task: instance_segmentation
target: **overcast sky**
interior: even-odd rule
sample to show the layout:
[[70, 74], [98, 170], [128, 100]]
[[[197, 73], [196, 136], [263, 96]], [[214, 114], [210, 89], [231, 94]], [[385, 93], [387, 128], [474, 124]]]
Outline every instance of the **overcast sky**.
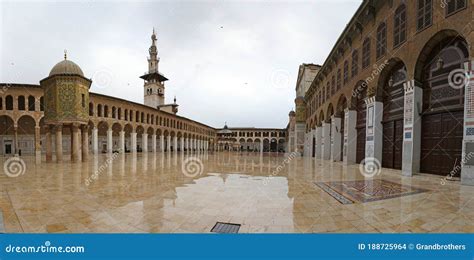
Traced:
[[39, 84], [39, 80], [46, 77], [53, 66], [63, 59], [64, 48], [68, 50], [68, 58], [80, 66], [87, 77], [93, 80], [91, 91], [143, 103], [143, 81], [139, 78], [147, 69], [148, 49], [151, 43], [152, 28], [156, 27], [160, 71], [170, 80], [165, 83], [166, 102], [171, 103], [175, 95], [180, 106], [178, 114], [215, 127], [222, 127], [227, 120], [229, 127], [268, 127], [285, 128], [288, 122], [288, 112], [294, 107], [295, 89], [298, 67], [302, 63], [322, 64], [342, 31], [360, 4], [361, 0], [335, 0], [289, 1], [146, 1], [137, 3], [125, 2], [86, 1], [61, 3], [53, 1], [45, 2], [0, 2], [1, 17], [0, 22], [0, 82]]

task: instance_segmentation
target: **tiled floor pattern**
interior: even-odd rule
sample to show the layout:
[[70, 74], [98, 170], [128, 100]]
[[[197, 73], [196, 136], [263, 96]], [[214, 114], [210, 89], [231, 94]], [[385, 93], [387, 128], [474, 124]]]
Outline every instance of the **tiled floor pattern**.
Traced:
[[[399, 171], [385, 169], [373, 179], [383, 187], [387, 182], [401, 185], [390, 190], [378, 189], [382, 194], [362, 192], [357, 181], [371, 181], [360, 174], [358, 165], [344, 166], [340, 163], [300, 158], [285, 160], [284, 156], [259, 156], [259, 154], [207, 153], [193, 155], [149, 153], [134, 156], [130, 154], [115, 156], [101, 155], [87, 163], [44, 163], [36, 165], [33, 158], [25, 157], [26, 169], [24, 174], [14, 179], [0, 173], [0, 208], [3, 212], [6, 232], [52, 232], [69, 233], [73, 232], [138, 233], [147, 232], [184, 233], [208, 233], [217, 222], [242, 224], [239, 233], [384, 232], [474, 232], [474, 187], [461, 186], [459, 182], [448, 182], [442, 186], [440, 176], [426, 175], [403, 177]], [[347, 197], [364, 203], [342, 204], [314, 183], [336, 183], [342, 181], [352, 189], [358, 190]], [[202, 162], [202, 172], [197, 172], [194, 178], [185, 176], [181, 170], [187, 156], [197, 156]], [[417, 189], [427, 190], [409, 195], [389, 197], [394, 193], [408, 193]], [[373, 196], [386, 199], [370, 201]], [[0, 158], [0, 167], [6, 159]]]
[[370, 179], [366, 180], [340, 181], [315, 183], [333, 197], [343, 204], [362, 203], [394, 198], [421, 193], [422, 192], [427, 192], [427, 190], [418, 188], [408, 185], [399, 185], [401, 184], [381, 179]]

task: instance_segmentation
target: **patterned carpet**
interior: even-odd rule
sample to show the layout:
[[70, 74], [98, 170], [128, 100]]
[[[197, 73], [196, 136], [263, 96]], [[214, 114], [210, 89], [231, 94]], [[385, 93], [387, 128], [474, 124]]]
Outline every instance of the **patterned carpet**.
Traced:
[[406, 185], [402, 185], [391, 181], [376, 179], [378, 180], [366, 180], [346, 181], [324, 182], [319, 182], [315, 184], [341, 203], [344, 204], [362, 203], [395, 198], [429, 191], [428, 190]]

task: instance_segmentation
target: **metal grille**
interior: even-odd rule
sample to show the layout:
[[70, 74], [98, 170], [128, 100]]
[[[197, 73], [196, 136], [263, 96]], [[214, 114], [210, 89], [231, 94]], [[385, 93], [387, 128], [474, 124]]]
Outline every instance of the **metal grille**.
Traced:
[[217, 222], [213, 228], [212, 227], [211, 232], [218, 233], [238, 233], [239, 230], [241, 225], [239, 224], [227, 223]]

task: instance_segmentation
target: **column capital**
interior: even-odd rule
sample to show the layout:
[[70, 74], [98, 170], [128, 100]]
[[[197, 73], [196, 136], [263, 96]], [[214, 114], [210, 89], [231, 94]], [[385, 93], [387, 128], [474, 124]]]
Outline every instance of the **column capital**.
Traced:
[[58, 125], [54, 125], [54, 129], [57, 131], [61, 131], [63, 127], [63, 125], [61, 124], [56, 124]]
[[422, 84], [416, 80], [412, 79], [414, 80], [409, 80], [404, 83], [403, 84], [405, 93], [408, 93], [413, 91], [415, 87], [417, 87], [421, 88], [422, 86]]

